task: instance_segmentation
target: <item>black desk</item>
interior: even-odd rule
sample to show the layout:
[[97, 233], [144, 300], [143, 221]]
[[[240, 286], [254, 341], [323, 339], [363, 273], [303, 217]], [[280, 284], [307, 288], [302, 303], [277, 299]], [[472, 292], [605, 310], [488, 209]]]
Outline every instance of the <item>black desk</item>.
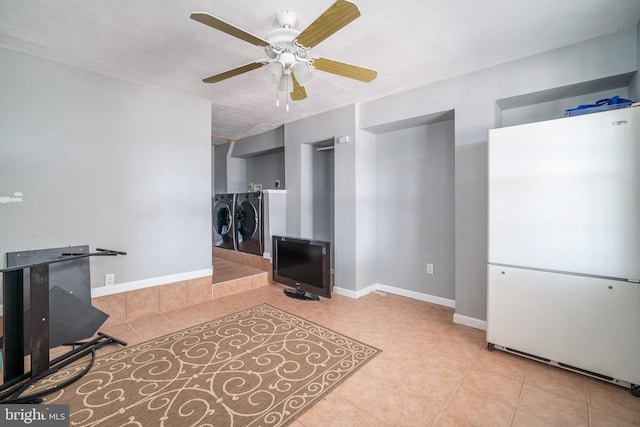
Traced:
[[[24, 349], [27, 344], [31, 355], [31, 378], [39, 377], [50, 369], [49, 350], [50, 337], [49, 294], [49, 265], [92, 256], [109, 256], [126, 255], [126, 252], [103, 249], [97, 249], [92, 253], [72, 254], [47, 262], [23, 265], [0, 270], [3, 276], [4, 335], [3, 339], [4, 361], [4, 380], [5, 384], [24, 376]], [[25, 343], [24, 306], [24, 269], [29, 269], [29, 281], [30, 327], [29, 342]]]

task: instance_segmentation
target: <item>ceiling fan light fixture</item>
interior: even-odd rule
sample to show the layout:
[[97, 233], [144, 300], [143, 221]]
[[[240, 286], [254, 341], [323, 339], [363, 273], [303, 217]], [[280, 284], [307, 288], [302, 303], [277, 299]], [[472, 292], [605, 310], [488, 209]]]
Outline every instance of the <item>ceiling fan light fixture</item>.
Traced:
[[293, 83], [290, 70], [286, 69], [285, 69], [279, 81], [278, 86], [278, 90], [282, 92], [288, 92], [292, 91]]
[[303, 86], [310, 81], [313, 76], [311, 69], [303, 62], [298, 62], [292, 67], [292, 71], [295, 75], [296, 79], [301, 86]]
[[265, 77], [270, 83], [277, 84], [280, 80], [283, 73], [284, 66], [278, 61], [273, 61], [272, 63], [264, 67], [264, 73]]

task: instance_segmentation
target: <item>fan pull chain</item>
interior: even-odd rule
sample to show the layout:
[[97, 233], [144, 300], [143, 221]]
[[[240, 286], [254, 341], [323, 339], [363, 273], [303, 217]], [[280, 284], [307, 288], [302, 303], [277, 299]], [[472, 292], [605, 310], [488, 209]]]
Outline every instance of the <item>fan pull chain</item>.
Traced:
[[277, 81], [275, 86], [276, 88], [276, 107], [279, 107], [280, 104], [279, 99], [279, 92], [278, 83]]
[[290, 95], [289, 80], [291, 79], [287, 79], [287, 83], [286, 100], [286, 111], [289, 112], [289, 101]]

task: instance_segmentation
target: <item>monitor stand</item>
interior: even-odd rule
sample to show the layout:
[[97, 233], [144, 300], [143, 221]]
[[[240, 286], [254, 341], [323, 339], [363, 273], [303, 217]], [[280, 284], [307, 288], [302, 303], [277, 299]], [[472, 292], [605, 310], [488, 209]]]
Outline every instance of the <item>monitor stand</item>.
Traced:
[[283, 292], [284, 292], [284, 294], [291, 298], [293, 298], [303, 300], [315, 300], [315, 301], [319, 300], [319, 296], [314, 294], [297, 289], [293, 288], [285, 288]]

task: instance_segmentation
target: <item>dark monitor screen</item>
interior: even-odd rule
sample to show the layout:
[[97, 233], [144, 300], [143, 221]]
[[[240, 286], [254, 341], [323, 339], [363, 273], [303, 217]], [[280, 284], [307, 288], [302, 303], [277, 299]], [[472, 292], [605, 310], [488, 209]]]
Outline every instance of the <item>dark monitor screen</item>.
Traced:
[[282, 241], [278, 243], [278, 274], [297, 281], [306, 283], [321, 288], [323, 284], [322, 259], [323, 251], [321, 246], [310, 245], [293, 241]]
[[329, 298], [331, 293], [330, 284], [330, 269], [329, 242], [279, 236], [273, 236], [273, 277], [275, 281], [299, 290]]

